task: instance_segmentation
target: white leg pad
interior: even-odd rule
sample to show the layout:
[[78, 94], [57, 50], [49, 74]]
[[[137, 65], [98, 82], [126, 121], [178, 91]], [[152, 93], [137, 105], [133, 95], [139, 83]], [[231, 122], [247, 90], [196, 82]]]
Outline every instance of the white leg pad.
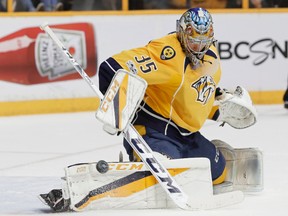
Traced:
[[263, 190], [263, 155], [261, 151], [257, 148], [233, 148], [228, 144], [220, 140], [212, 140], [213, 144], [221, 151], [224, 156], [226, 160], [227, 174], [225, 181], [232, 182], [234, 190], [240, 190], [244, 192], [257, 192]]
[[[168, 208], [175, 207], [175, 204], [169, 199], [164, 191], [159, 185], [146, 167], [144, 163], [140, 162], [118, 162], [116, 163], [109, 163], [109, 169], [107, 173], [100, 174], [96, 167], [97, 163], [78, 164], [70, 166], [65, 169], [69, 196], [71, 200], [71, 208], [75, 211], [81, 211], [85, 209], [94, 209], [117, 208], [131, 209], [148, 208]], [[213, 195], [213, 191], [210, 168], [210, 162], [205, 158], [198, 158], [196, 159], [163, 160], [164, 165], [171, 173], [183, 188], [186, 193], [196, 195], [205, 198]]]
[[[114, 163], [109, 162], [109, 168], [107, 173], [97, 171], [97, 163], [76, 164], [70, 166], [65, 169], [66, 174], [65, 178], [66, 186], [66, 190], [71, 201], [70, 208], [75, 211], [80, 211], [92, 209], [142, 209], [165, 208], [176, 208], [175, 204], [167, 195], [150, 172], [142, 162], [118, 162]], [[189, 202], [190, 210], [198, 210], [218, 208], [238, 203], [242, 201], [244, 197], [242, 191], [235, 191], [227, 193], [223, 193], [218, 195], [213, 195], [213, 190], [210, 166], [210, 161], [206, 158], [186, 158], [188, 159], [166, 160], [162, 160], [163, 164], [178, 183], [188, 195], [190, 197]]]

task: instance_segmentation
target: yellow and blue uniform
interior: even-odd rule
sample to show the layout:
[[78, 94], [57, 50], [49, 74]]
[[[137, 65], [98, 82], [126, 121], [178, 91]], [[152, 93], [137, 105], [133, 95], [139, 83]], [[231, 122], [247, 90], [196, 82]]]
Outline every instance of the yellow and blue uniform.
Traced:
[[[207, 119], [216, 119], [219, 114], [217, 107], [213, 107], [216, 89], [221, 77], [221, 70], [219, 56], [213, 44], [196, 67], [191, 65], [177, 38], [176, 33], [173, 33], [161, 38], [150, 41], [146, 46], [123, 51], [118, 54], [112, 56], [101, 64], [99, 70], [99, 86], [103, 94], [108, 87], [112, 78], [117, 70], [121, 68], [136, 74], [146, 80], [148, 85], [143, 102], [139, 110], [136, 114], [134, 124], [149, 146], [154, 150], [166, 155], [171, 158], [196, 157], [208, 157], [211, 162], [213, 180], [219, 178], [222, 174], [225, 167], [225, 161], [222, 155], [215, 149], [214, 145], [199, 133], [199, 131]], [[126, 142], [124, 144], [132, 160], [132, 150]]]

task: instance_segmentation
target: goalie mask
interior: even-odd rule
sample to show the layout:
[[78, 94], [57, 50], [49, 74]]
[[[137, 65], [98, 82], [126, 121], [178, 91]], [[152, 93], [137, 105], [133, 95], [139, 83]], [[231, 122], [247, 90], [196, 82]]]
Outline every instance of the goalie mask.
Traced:
[[209, 12], [203, 8], [191, 8], [184, 13], [177, 22], [177, 36], [185, 53], [192, 63], [192, 65], [197, 65], [212, 44], [214, 40], [214, 35], [212, 18]]

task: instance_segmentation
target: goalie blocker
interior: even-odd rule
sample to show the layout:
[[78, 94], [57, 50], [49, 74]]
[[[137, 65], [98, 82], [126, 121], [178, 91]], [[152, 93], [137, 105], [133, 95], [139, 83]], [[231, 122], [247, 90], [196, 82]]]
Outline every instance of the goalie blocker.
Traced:
[[103, 129], [110, 134], [115, 134], [118, 132], [122, 132], [132, 120], [137, 109], [144, 96], [147, 86], [146, 81], [140, 77], [134, 74], [128, 72], [122, 69], [119, 69], [114, 76], [109, 87], [106, 92], [104, 96], [96, 113], [96, 118], [104, 123]]

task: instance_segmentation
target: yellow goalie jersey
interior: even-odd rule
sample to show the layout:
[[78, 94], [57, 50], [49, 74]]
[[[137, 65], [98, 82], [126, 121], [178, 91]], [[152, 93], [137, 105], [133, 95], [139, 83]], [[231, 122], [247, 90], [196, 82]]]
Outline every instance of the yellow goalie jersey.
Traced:
[[213, 107], [216, 88], [220, 80], [221, 72], [219, 57], [215, 47], [211, 46], [197, 68], [192, 67], [189, 60], [184, 53], [175, 33], [150, 41], [146, 46], [124, 51], [111, 57], [101, 64], [99, 71], [99, 78], [100, 90], [104, 93], [109, 83], [107, 76], [111, 75], [121, 67], [145, 79], [148, 84], [141, 110], [138, 114], [137, 119], [135, 124], [147, 124], [151, 127], [166, 134], [171, 127], [182, 135], [188, 135], [199, 130], [207, 118], [215, 119], [218, 114], [217, 107]]

